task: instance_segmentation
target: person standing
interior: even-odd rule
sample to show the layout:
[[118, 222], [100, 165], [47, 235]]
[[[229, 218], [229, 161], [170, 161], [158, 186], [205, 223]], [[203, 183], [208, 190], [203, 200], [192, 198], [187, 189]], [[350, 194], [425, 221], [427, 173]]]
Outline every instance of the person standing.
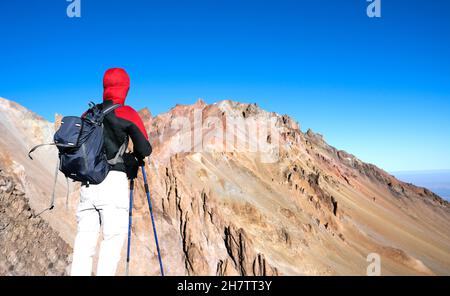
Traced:
[[[115, 161], [105, 180], [97, 185], [82, 185], [80, 195], [80, 200], [77, 210], [77, 219], [78, 227], [74, 245], [73, 260], [71, 270], [71, 276], [92, 276], [93, 262], [100, 232], [102, 228], [103, 239], [100, 244], [96, 276], [114, 276], [121, 256], [121, 252], [128, 230], [128, 215], [129, 211], [128, 180], [136, 178], [138, 168], [145, 158], [151, 154], [152, 150], [145, 127], [139, 115], [132, 107], [124, 105], [130, 86], [130, 79], [126, 71], [120, 68], [113, 68], [106, 71], [103, 81], [104, 90], [102, 108], [108, 108], [115, 104], [122, 105], [106, 116], [103, 122], [105, 152], [108, 160], [114, 159], [117, 154], [121, 158]], [[120, 149], [127, 146], [130, 138], [133, 144], [133, 154], [119, 153]]]

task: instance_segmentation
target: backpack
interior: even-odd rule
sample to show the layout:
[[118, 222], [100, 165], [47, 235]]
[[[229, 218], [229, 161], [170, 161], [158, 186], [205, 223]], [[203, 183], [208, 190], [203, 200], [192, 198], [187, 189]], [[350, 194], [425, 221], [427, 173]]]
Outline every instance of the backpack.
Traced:
[[[65, 175], [67, 180], [71, 179], [75, 182], [80, 182], [86, 186], [99, 184], [104, 181], [110, 170], [111, 166], [123, 162], [123, 155], [128, 145], [127, 138], [113, 159], [108, 160], [104, 149], [103, 122], [104, 118], [110, 113], [122, 105], [116, 104], [103, 110], [102, 105], [96, 105], [91, 102], [89, 110], [84, 113], [82, 117], [69, 116], [63, 118], [60, 127], [54, 136], [54, 142], [50, 144], [43, 144], [35, 147], [28, 153], [31, 160], [31, 154], [40, 147], [48, 145], [53, 145], [57, 147], [59, 152], [59, 158], [56, 171], [51, 205], [48, 210], [53, 210], [55, 201], [55, 192], [58, 170]], [[65, 202], [67, 203], [68, 194]]]

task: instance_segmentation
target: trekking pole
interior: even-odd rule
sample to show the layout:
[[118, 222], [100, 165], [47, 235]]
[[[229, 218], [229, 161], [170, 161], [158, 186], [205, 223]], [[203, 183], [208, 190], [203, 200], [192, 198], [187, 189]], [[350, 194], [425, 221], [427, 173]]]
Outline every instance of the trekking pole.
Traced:
[[133, 202], [134, 182], [134, 180], [131, 180], [130, 183], [130, 197], [129, 214], [129, 218], [128, 237], [127, 253], [126, 266], [126, 276], [130, 275], [129, 274], [130, 253], [131, 245], [131, 240], [132, 224], [132, 220]]
[[147, 178], [145, 170], [145, 165], [142, 165], [141, 168], [143, 176], [144, 181], [144, 185], [147, 197], [152, 224], [153, 228], [154, 236], [158, 254], [159, 264], [160, 266], [161, 276], [164, 276], [164, 272], [160, 249], [157, 235], [156, 228], [154, 220], [153, 211], [150, 195], [149, 188], [147, 180]]

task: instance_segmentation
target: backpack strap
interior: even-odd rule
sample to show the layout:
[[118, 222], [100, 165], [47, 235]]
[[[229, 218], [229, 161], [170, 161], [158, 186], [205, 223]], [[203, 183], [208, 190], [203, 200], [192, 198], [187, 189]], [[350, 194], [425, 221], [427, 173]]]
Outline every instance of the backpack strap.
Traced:
[[[50, 211], [51, 211], [55, 208], [56, 194], [56, 190], [57, 180], [59, 172], [60, 166], [60, 160], [58, 157], [57, 163], [54, 180], [52, 195], [51, 203], [48, 209]], [[69, 200], [70, 188], [69, 183], [69, 179], [66, 175], [66, 183], [67, 187], [66, 194], [66, 210], [68, 210], [69, 204]]]
[[113, 166], [119, 163], [123, 163], [124, 162], [123, 158], [122, 158], [128, 146], [128, 138], [121, 146], [118, 151], [114, 158], [110, 160], [108, 160], [108, 163]]
[[102, 111], [104, 115], [106, 115], [113, 111], [119, 107], [123, 106], [123, 104], [113, 104], [113, 105], [107, 108]]
[[28, 155], [31, 160], [33, 160], [32, 156], [31, 155], [34, 151], [41, 147], [48, 146], [56, 146], [56, 143], [50, 143], [48, 144], [44, 144], [38, 145], [34, 147], [29, 151]]
[[[110, 160], [108, 160], [108, 163], [113, 166], [119, 163], [123, 163], [124, 162], [122, 157], [126, 150], [128, 146], [128, 138], [120, 147], [114, 158]], [[102, 111], [102, 119], [112, 112], [116, 109], [125, 105], [122, 104], [115, 104], [107, 108]]]
[[58, 175], [59, 171], [60, 159], [58, 158], [56, 167], [54, 181], [52, 195], [51, 203], [49, 207], [49, 209], [50, 211], [54, 209], [55, 205], [56, 189]]
[[103, 120], [107, 115], [115, 110], [120, 107], [125, 106], [122, 104], [115, 104], [111, 106], [103, 110], [102, 109], [102, 114], [101, 121], [103, 121]]
[[67, 190], [66, 195], [66, 210], [69, 210], [69, 194], [70, 192], [69, 179], [70, 178], [66, 177]]
[[[94, 124], [100, 125], [102, 124], [105, 117], [116, 109], [125, 105], [121, 104], [114, 104], [102, 110], [99, 106], [102, 104], [96, 105], [91, 102], [89, 105], [90, 109], [84, 113], [81, 117], [81, 118]], [[89, 113], [93, 114], [95, 116], [88, 116]]]
[[[54, 181], [50, 206], [34, 216], [34, 218], [40, 217], [43, 214], [48, 211], [52, 211], [55, 207], [56, 188], [58, 174], [60, 162], [59, 158], [58, 158], [56, 167]], [[32, 159], [31, 156], [30, 158]], [[42, 146], [41, 144], [40, 146]]]

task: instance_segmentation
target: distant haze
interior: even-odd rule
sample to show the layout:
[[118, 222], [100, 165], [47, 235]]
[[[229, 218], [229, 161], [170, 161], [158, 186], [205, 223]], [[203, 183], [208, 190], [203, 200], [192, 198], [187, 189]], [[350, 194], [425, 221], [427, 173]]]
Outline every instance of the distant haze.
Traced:
[[413, 171], [393, 172], [392, 174], [399, 179], [405, 182], [414, 184], [415, 185], [427, 188], [445, 199], [450, 200], [450, 170], [434, 170], [430, 171]]

